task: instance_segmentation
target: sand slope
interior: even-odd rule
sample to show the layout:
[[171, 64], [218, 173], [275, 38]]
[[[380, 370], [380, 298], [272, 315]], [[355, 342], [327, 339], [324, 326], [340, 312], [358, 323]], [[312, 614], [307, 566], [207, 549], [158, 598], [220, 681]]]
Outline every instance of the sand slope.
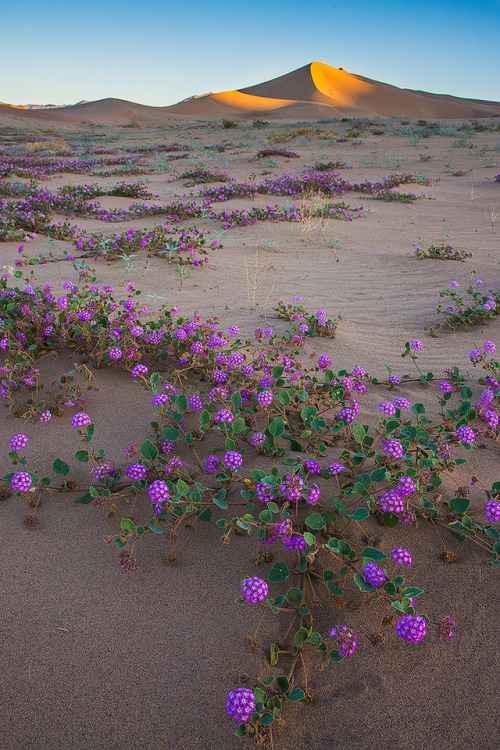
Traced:
[[158, 126], [175, 118], [211, 119], [222, 117], [253, 117], [263, 114], [274, 119], [315, 119], [339, 117], [382, 117], [399, 116], [421, 118], [470, 118], [500, 116], [500, 103], [462, 98], [405, 89], [382, 83], [318, 62], [313, 62], [303, 67], [255, 86], [203, 96], [166, 107], [151, 107], [119, 99], [110, 98], [52, 110], [31, 110], [0, 103], [0, 123], [12, 125], [24, 121], [59, 124], [91, 123], [101, 125]]

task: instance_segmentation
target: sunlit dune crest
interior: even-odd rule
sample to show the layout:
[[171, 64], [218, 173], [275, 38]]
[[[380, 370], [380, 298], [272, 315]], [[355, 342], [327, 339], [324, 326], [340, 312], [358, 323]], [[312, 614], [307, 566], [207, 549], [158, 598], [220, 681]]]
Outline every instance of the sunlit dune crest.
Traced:
[[55, 109], [35, 110], [0, 104], [0, 115], [65, 123], [85, 122], [106, 125], [119, 125], [156, 126], [172, 118], [215, 118], [223, 116], [233, 116], [242, 118], [264, 114], [275, 119], [316, 119], [332, 117], [391, 117], [470, 118], [500, 116], [500, 103], [454, 97], [450, 95], [403, 89], [358, 75], [316, 61], [294, 71], [254, 86], [191, 98], [168, 107], [152, 107], [112, 98]]

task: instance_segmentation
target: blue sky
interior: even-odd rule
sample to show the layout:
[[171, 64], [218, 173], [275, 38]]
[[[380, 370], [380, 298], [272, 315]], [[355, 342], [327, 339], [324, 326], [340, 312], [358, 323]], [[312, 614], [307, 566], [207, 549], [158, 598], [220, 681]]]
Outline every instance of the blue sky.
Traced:
[[135, 3], [128, 0], [17, 0], [8, 4], [1, 16], [2, 40], [0, 47], [0, 101], [16, 104], [68, 103], [114, 97], [157, 106], [172, 104], [190, 95], [241, 88], [282, 75], [315, 60], [400, 87], [481, 99], [500, 100], [500, 0], [454, 0], [358, 0], [349, 3], [332, 0], [295, 1], [269, 0], [207, 2], [203, 0], [144, 0]]

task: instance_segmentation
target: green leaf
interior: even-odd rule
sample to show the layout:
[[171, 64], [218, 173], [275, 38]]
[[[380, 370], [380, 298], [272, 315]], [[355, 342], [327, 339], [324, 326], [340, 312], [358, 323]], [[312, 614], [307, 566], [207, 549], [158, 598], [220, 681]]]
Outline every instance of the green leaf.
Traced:
[[326, 586], [328, 590], [332, 595], [337, 596], [342, 596], [343, 594], [343, 590], [339, 587], [334, 584], [332, 580], [327, 580], [326, 582]]
[[304, 691], [299, 688], [296, 688], [290, 692], [286, 697], [286, 700], [293, 702], [299, 701], [304, 699], [305, 695]]
[[320, 513], [313, 513], [305, 519], [305, 523], [309, 529], [314, 530], [318, 530], [322, 528], [326, 525], [324, 520]]
[[303, 595], [301, 589], [291, 587], [286, 594], [286, 600], [290, 603], [297, 603], [302, 601]]
[[155, 372], [150, 375], [150, 381], [152, 385], [156, 385], [158, 383], [160, 375], [159, 372]]
[[385, 511], [382, 516], [382, 520], [384, 525], [390, 528], [393, 528], [397, 526], [399, 522], [398, 517], [395, 513], [391, 513], [390, 511]]
[[213, 499], [214, 504], [223, 509], [227, 509], [228, 508], [228, 504], [227, 502], [223, 500], [219, 500], [218, 498], [213, 498], [212, 501]]
[[459, 514], [465, 513], [468, 509], [470, 504], [470, 500], [466, 498], [459, 497], [455, 497], [448, 501], [447, 502], [448, 506], [452, 512]]
[[200, 414], [200, 425], [203, 426], [207, 424], [211, 421], [210, 413], [205, 409], [203, 409]]
[[310, 546], [314, 545], [316, 540], [314, 535], [313, 534], [309, 532], [305, 532], [304, 535], [304, 539], [307, 545]]
[[274, 721], [274, 715], [271, 713], [267, 712], [262, 715], [260, 719], [260, 723], [265, 726], [267, 725], [271, 725]]
[[423, 593], [424, 593], [424, 590], [414, 587], [408, 587], [404, 589], [403, 589], [401, 593], [402, 596], [410, 599], [414, 598]]
[[461, 390], [460, 397], [462, 400], [466, 400], [471, 399], [473, 395], [473, 391], [467, 386], [463, 386]]
[[252, 478], [257, 485], [262, 479], [266, 478], [266, 474], [263, 470], [259, 469], [253, 469], [252, 468], [251, 473]]
[[299, 646], [306, 641], [308, 636], [308, 632], [306, 628], [302, 627], [295, 633], [294, 638], [294, 642], [295, 642], [297, 646]]
[[181, 394], [176, 397], [175, 402], [174, 402], [176, 407], [180, 412], [184, 412], [187, 410], [188, 406], [187, 398], [185, 394]]
[[65, 476], [69, 473], [70, 469], [69, 465], [62, 461], [62, 460], [58, 458], [53, 462], [52, 469], [55, 474]]
[[380, 561], [387, 558], [386, 554], [372, 547], [365, 547], [362, 551], [362, 557], [371, 560], [376, 561]]
[[362, 592], [369, 592], [374, 591], [374, 587], [370, 584], [365, 581], [364, 577], [357, 573], [355, 573], [354, 580], [358, 587]]
[[425, 414], [425, 406], [420, 403], [419, 403], [412, 405], [410, 410], [414, 413], [417, 414]]
[[281, 417], [277, 417], [273, 419], [269, 427], [269, 432], [275, 437], [280, 436], [284, 431], [284, 422]]
[[177, 493], [181, 496], [184, 496], [188, 494], [189, 490], [189, 485], [185, 482], [183, 480], [179, 479], [176, 484], [176, 489]]
[[84, 450], [80, 450], [76, 452], [75, 452], [74, 456], [79, 462], [86, 463], [89, 461], [89, 456], [88, 451]]
[[152, 462], [154, 462], [158, 455], [158, 449], [154, 446], [152, 442], [146, 439], [141, 446], [140, 452], [143, 457]]
[[365, 508], [357, 508], [359, 509], [355, 509], [352, 513], [348, 514], [348, 518], [352, 520], [359, 521], [363, 520], [369, 517], [369, 511]]
[[[170, 441], [175, 442], [179, 439], [180, 435], [179, 430], [173, 427], [164, 427], [161, 431], [164, 438]], [[142, 452], [142, 447], [141, 450]]]
[[235, 733], [237, 737], [243, 737], [247, 735], [247, 734], [244, 723], [243, 723], [239, 725], [238, 726]]
[[276, 677], [276, 683], [282, 693], [286, 693], [290, 690], [290, 686], [288, 678], [284, 675], [279, 675], [281, 676]]
[[383, 585], [383, 587], [387, 594], [391, 595], [389, 596], [394, 596], [396, 593], [396, 587], [392, 581], [386, 581]]
[[290, 576], [290, 571], [288, 567], [284, 562], [278, 562], [274, 563], [269, 572], [267, 577], [267, 581], [272, 582], [281, 582], [286, 580]]
[[270, 664], [271, 666], [275, 666], [278, 662], [279, 654], [279, 650], [277, 645], [273, 643], [270, 646]]
[[360, 424], [355, 422], [352, 424], [353, 436], [356, 442], [361, 444], [365, 438], [366, 434], [364, 427]]
[[210, 507], [208, 507], [196, 513], [196, 514], [199, 520], [203, 521], [204, 522], [210, 522], [212, 518], [212, 511]]
[[124, 531], [126, 531], [130, 530], [133, 526], [133, 522], [131, 519], [127, 518], [123, 518], [120, 523], [121, 527]]
[[238, 418], [234, 420], [232, 424], [230, 426], [232, 430], [233, 433], [238, 434], [244, 429], [245, 425], [245, 421], [242, 417], [238, 417]]
[[237, 408], [241, 407], [242, 405], [242, 399], [241, 395], [239, 391], [236, 391], [231, 394], [231, 403]]
[[85, 494], [81, 496], [74, 501], [77, 504], [88, 504], [92, 502], [92, 495], [89, 493], [85, 493]]

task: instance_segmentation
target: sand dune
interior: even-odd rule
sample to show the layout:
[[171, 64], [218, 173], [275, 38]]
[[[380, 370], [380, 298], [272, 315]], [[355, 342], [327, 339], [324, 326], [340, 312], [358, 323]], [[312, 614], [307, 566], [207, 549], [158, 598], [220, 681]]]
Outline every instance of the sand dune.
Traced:
[[347, 72], [319, 62], [313, 62], [303, 67], [255, 86], [198, 97], [168, 107], [151, 107], [119, 99], [110, 98], [57, 109], [36, 110], [0, 104], [0, 122], [11, 124], [23, 121], [71, 125], [81, 123], [116, 126], [131, 125], [146, 127], [156, 127], [177, 118], [213, 119], [225, 116], [246, 118], [265, 114], [267, 118], [293, 120], [298, 118], [311, 120], [332, 117], [382, 117], [399, 116], [419, 118], [469, 118], [500, 116], [500, 103], [454, 97], [446, 94], [436, 94], [400, 88]]

